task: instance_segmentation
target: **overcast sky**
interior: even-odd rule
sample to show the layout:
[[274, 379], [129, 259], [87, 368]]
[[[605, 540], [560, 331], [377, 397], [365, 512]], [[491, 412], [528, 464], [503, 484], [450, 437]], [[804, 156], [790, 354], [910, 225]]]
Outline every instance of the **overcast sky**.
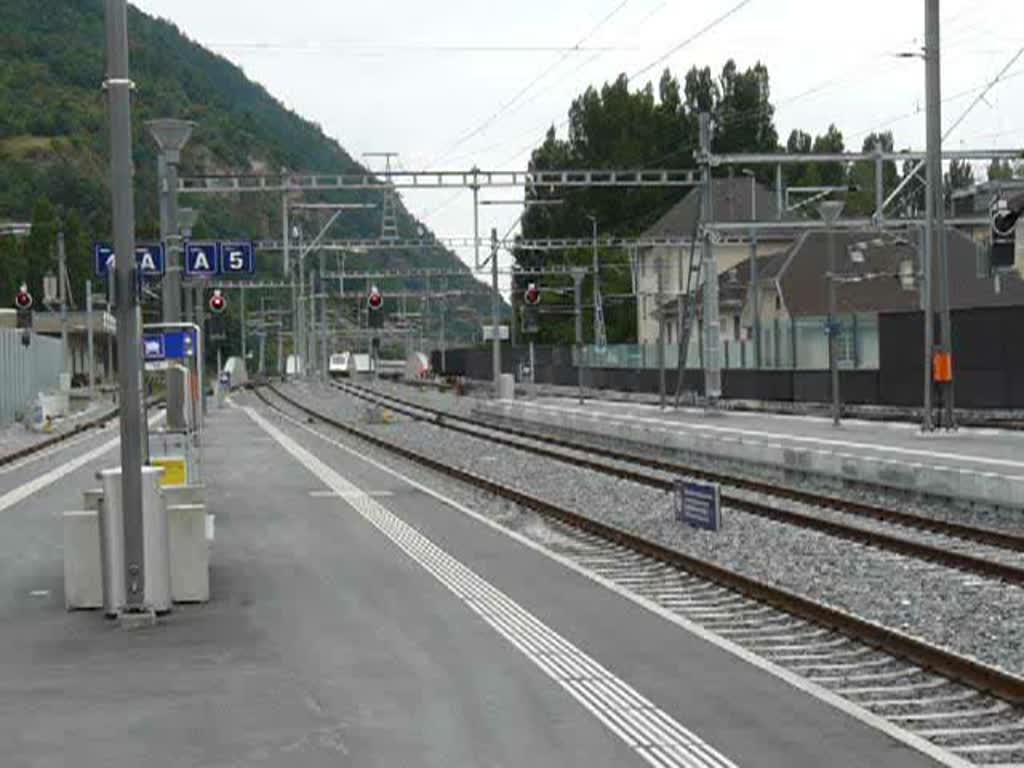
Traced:
[[[640, 71], [741, 3], [737, 0], [521, 0], [500, 3], [489, 0], [341, 0], [132, 0], [140, 9], [175, 22], [188, 36], [234, 61], [290, 108], [319, 123], [357, 159], [364, 151], [398, 151], [403, 168], [522, 168], [549, 125], [563, 126], [570, 101], [588, 86]], [[730, 55], [742, 69], [760, 59], [769, 69], [780, 138], [796, 127], [817, 134], [836, 122], [849, 147], [859, 149], [865, 133], [893, 129], [897, 147], [924, 147], [923, 62], [893, 56], [922, 46], [924, 3], [919, 0], [749, 0], [740, 9], [631, 83], [637, 89], [669, 67], [680, 77], [694, 64], [718, 71]], [[1020, 0], [942, 0], [944, 123], [949, 126], [1024, 44], [1024, 26], [1005, 22], [1020, 12]], [[1024, 146], [1024, 60], [1024, 55], [948, 140], [948, 146]], [[441, 236], [467, 236], [472, 232], [470, 195], [443, 191], [406, 194], [405, 203]], [[502, 234], [520, 212], [512, 208], [483, 208], [481, 231], [497, 226]], [[490, 196], [505, 200], [516, 195], [494, 191]]]

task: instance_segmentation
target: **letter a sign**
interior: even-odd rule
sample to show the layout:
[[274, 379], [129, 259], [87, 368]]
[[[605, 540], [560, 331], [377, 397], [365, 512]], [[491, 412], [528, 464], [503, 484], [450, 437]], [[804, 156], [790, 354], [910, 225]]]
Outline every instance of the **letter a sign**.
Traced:
[[219, 245], [214, 242], [187, 242], [185, 246], [185, 274], [194, 277], [212, 277], [217, 275], [219, 271]]

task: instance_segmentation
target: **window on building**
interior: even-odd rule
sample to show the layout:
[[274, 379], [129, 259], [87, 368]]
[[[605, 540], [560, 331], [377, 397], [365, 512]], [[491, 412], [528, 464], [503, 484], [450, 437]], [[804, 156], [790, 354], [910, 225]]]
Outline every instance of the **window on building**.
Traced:
[[781, 311], [782, 305], [781, 296], [778, 294], [776, 294], [775, 299], [775, 307], [776, 311]]
[[836, 353], [837, 365], [845, 367], [853, 367], [856, 362], [856, 351], [855, 347], [856, 339], [852, 324], [844, 321], [836, 340]]
[[734, 340], [741, 340], [741, 324], [740, 315], [734, 315], [732, 320], [733, 326], [733, 336]]

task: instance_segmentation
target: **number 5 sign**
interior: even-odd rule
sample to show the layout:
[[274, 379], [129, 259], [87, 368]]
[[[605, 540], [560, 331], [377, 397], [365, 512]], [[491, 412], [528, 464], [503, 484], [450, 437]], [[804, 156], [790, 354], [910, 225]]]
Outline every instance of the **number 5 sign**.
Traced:
[[220, 244], [221, 274], [255, 274], [255, 261], [254, 248], [252, 242], [224, 242]]

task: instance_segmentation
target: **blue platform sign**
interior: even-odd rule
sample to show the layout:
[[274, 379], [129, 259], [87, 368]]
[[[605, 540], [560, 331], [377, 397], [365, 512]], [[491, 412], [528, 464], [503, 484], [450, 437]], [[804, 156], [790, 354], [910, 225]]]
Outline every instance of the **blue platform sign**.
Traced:
[[[138, 244], [136, 248], [136, 263], [139, 273], [146, 278], [155, 278], [164, 275], [166, 271], [166, 257], [164, 244]], [[106, 243], [95, 243], [94, 248], [94, 270], [97, 277], [105, 279], [115, 264], [115, 257], [113, 247]]]
[[183, 329], [144, 333], [143, 338], [144, 360], [148, 362], [157, 362], [169, 360], [184, 360], [195, 357], [197, 348], [196, 331]]
[[694, 528], [717, 532], [721, 526], [720, 488], [718, 484], [693, 481], [679, 480], [675, 484], [675, 503], [676, 519]]
[[220, 243], [221, 267], [221, 273], [226, 275], [255, 274], [255, 250], [251, 241], [236, 241], [234, 242], [224, 242]]
[[145, 334], [143, 337], [143, 354], [145, 362], [157, 362], [167, 360], [164, 334]]
[[192, 277], [214, 277], [219, 273], [220, 261], [220, 244], [215, 242], [186, 242], [184, 247], [185, 263], [185, 274]]
[[163, 334], [166, 359], [183, 360], [195, 357], [197, 347], [195, 330], [175, 330], [173, 331], [167, 331]]

